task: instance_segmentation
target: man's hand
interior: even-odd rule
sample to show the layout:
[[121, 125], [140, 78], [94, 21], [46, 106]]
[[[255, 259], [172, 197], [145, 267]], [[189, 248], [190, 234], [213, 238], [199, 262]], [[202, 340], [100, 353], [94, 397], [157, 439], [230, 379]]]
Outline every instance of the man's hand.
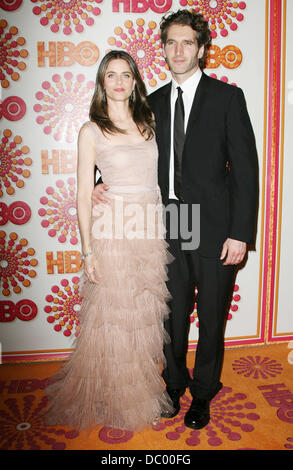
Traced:
[[223, 245], [223, 247], [220, 259], [224, 259], [227, 254], [227, 257], [223, 265], [236, 265], [240, 263], [243, 259], [246, 253], [246, 246], [247, 246], [246, 242], [241, 242], [243, 241], [236, 240], [229, 238], [227, 238]]
[[108, 186], [103, 183], [100, 183], [95, 186], [92, 192], [91, 200], [93, 205], [102, 204], [106, 204], [110, 201], [108, 199], [104, 197], [104, 192], [108, 190], [109, 188]]

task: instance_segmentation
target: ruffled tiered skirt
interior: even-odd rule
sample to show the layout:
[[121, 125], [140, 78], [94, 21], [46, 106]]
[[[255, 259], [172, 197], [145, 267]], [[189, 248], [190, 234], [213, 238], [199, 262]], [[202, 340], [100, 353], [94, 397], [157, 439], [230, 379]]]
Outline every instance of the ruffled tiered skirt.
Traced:
[[[101, 277], [99, 284], [91, 283], [83, 273], [81, 294], [82, 298], [81, 309], [79, 313], [80, 325], [79, 335], [75, 340], [74, 351], [63, 366], [51, 380], [46, 390], [50, 405], [45, 417], [46, 423], [54, 425], [59, 424], [89, 430], [101, 425], [134, 431], [138, 431], [149, 426], [160, 416], [162, 411], [172, 410], [172, 403], [166, 392], [161, 373], [164, 364], [163, 343], [170, 341], [164, 327], [164, 323], [169, 311], [167, 304], [169, 293], [166, 287], [167, 273], [167, 266], [172, 260], [167, 248], [167, 244], [162, 236], [133, 238], [120, 233], [120, 237], [107, 238], [104, 231], [102, 237], [97, 225], [106, 212], [113, 214], [114, 203], [112, 199], [110, 206], [101, 214], [93, 212], [92, 225], [92, 246], [96, 271]], [[149, 194], [139, 203], [145, 212], [150, 198]], [[154, 228], [162, 234], [160, 215], [154, 223]], [[112, 224], [112, 229], [117, 227], [117, 218]], [[123, 209], [128, 204], [123, 201]], [[128, 222], [124, 219], [123, 228]]]

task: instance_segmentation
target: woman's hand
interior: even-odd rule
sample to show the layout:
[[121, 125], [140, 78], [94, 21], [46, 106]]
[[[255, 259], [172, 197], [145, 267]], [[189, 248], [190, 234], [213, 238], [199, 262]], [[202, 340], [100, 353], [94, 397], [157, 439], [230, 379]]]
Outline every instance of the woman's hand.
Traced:
[[89, 254], [84, 260], [84, 269], [85, 273], [88, 277], [91, 282], [98, 284], [100, 280], [101, 276], [100, 277], [96, 271], [96, 268], [94, 264], [94, 258], [93, 254]]

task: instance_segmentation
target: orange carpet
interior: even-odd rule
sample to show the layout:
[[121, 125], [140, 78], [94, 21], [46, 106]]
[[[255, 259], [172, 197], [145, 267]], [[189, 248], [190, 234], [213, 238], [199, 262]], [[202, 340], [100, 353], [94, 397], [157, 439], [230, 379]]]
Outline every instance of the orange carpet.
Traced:
[[[73, 428], [45, 426], [40, 415], [47, 405], [43, 390], [47, 379], [59, 368], [61, 363], [21, 364], [9, 365], [4, 363], [0, 367], [0, 450], [114, 450], [180, 450], [186, 452], [194, 450], [288, 450], [293, 449], [293, 365], [292, 356], [293, 342], [266, 346], [232, 349], [226, 350], [222, 375], [223, 388], [211, 402], [211, 421], [204, 429], [195, 431], [184, 426], [184, 415], [188, 408], [191, 400], [189, 391], [181, 398], [181, 412], [173, 419], [164, 419], [155, 427], [136, 433], [98, 426], [88, 437], [85, 431], [79, 433]], [[188, 354], [188, 367], [192, 367], [195, 352]]]

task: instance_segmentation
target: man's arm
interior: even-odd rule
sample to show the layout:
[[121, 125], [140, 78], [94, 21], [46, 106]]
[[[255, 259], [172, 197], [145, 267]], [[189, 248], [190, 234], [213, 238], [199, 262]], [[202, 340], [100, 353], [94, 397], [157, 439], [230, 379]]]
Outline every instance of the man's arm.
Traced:
[[254, 135], [249, 116], [247, 111], [245, 99], [241, 89], [235, 87], [235, 92], [231, 98], [229, 110], [227, 118], [227, 141], [230, 167], [229, 178], [230, 202], [230, 217], [229, 238], [243, 241], [249, 243], [253, 243], [258, 199], [258, 161]]
[[258, 167], [257, 154], [254, 135], [247, 109], [243, 91], [239, 88], [235, 88], [235, 91], [231, 98], [227, 119], [227, 140], [230, 168], [229, 179], [230, 201], [230, 220], [229, 235], [222, 248], [221, 259], [227, 258], [223, 264], [239, 264], [243, 259], [246, 253], [247, 243], [253, 243], [258, 199]]

